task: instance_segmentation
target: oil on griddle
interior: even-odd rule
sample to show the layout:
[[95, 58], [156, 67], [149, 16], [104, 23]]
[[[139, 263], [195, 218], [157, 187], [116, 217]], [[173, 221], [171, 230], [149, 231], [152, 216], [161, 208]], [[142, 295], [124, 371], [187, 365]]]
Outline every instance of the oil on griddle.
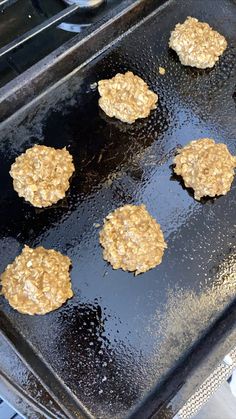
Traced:
[[[60, 251], [72, 258], [73, 268], [71, 273], [75, 297], [61, 309], [46, 316], [31, 318], [17, 314], [1, 299], [1, 309], [73, 392], [95, 417], [118, 418], [126, 417], [152, 387], [160, 382], [177, 363], [178, 359], [185, 356], [206, 330], [234, 298], [235, 290], [232, 284], [235, 279], [235, 180], [229, 193], [224, 197], [196, 202], [175, 178], [171, 178], [171, 165], [176, 148], [195, 138], [210, 137], [226, 143], [231, 153], [236, 155], [236, 131], [234, 94], [236, 81], [235, 60], [235, 28], [236, 22], [235, 3], [227, 0], [221, 1], [217, 8], [212, 8], [209, 2], [182, 1], [170, 3], [158, 13], [151, 16], [92, 62], [27, 110], [1, 128], [1, 158], [0, 177], [2, 186], [0, 208], [1, 229], [0, 250], [0, 270], [13, 260], [25, 243], [32, 247], [39, 245]], [[168, 246], [162, 264], [155, 269], [135, 278], [131, 274], [113, 270], [102, 258], [102, 250], [99, 245], [97, 226], [109, 212], [126, 203], [145, 203], [148, 210], [161, 224]], [[35, 143], [58, 147], [67, 146], [74, 159], [76, 171], [66, 198], [59, 204], [45, 210], [36, 210], [18, 198], [12, 189], [8, 171], [16, 156]], [[108, 118], [97, 108], [98, 94], [92, 83], [128, 70], [140, 75], [159, 96], [159, 105], [149, 119], [128, 126]], [[229, 46], [222, 58], [213, 69], [204, 71], [182, 67], [176, 54], [167, 48], [170, 31], [176, 23], [185, 19], [187, 15], [193, 15], [210, 24], [226, 36]], [[167, 69], [164, 77], [158, 74], [159, 65]]]

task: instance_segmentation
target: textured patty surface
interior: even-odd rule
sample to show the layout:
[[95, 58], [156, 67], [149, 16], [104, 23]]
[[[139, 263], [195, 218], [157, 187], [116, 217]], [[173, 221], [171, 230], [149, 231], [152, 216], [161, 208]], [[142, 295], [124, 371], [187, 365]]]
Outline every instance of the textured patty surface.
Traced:
[[204, 138], [202, 139], [192, 141], [179, 151], [178, 155], [174, 159], [174, 172], [178, 175], [182, 176], [186, 187], [191, 187], [194, 191], [194, 195], [195, 199], [199, 200], [204, 196], [213, 197], [219, 195], [225, 195], [230, 189], [234, 176], [234, 170], [236, 166], [236, 157], [232, 156], [224, 143], [216, 144], [214, 139]]
[[149, 214], [144, 205], [137, 206], [133, 205], [126, 205], [117, 209], [105, 218], [103, 228], [100, 233], [100, 242], [104, 249], [103, 254], [104, 259], [111, 263], [112, 266], [115, 270], [120, 268], [126, 271], [135, 272], [136, 275], [145, 272], [161, 263], [164, 251], [167, 246], [160, 226], [153, 217]]
[[24, 153], [17, 157], [11, 167], [10, 174], [13, 179], [13, 186], [18, 195], [31, 203], [34, 207], [47, 207], [57, 202], [64, 197], [66, 192], [69, 188], [69, 180], [75, 169], [73, 164], [72, 157], [66, 148], [58, 149], [41, 145], [35, 145], [34, 147], [30, 148]]
[[69, 258], [54, 250], [48, 250], [42, 247], [38, 247], [34, 249], [25, 246], [21, 254], [17, 257], [13, 263], [8, 265], [1, 277], [2, 293], [12, 307], [22, 313], [31, 315], [38, 314], [44, 314], [59, 308], [65, 301], [73, 296], [73, 291], [72, 291], [69, 271], [71, 263]]
[[136, 119], [148, 117], [151, 111], [157, 107], [158, 96], [150, 90], [144, 80], [129, 71], [124, 74], [119, 73], [111, 79], [105, 80], [100, 80], [98, 83], [98, 89], [100, 96], [99, 105], [106, 114], [110, 117], [114, 117], [126, 123], [133, 123]]
[[220, 34], [211, 28], [208, 23], [200, 22], [196, 18], [188, 17], [183, 24], [177, 24], [171, 34], [169, 42], [169, 46], [178, 54], [180, 60], [183, 65], [195, 67], [203, 69], [213, 67], [227, 47], [227, 40]]

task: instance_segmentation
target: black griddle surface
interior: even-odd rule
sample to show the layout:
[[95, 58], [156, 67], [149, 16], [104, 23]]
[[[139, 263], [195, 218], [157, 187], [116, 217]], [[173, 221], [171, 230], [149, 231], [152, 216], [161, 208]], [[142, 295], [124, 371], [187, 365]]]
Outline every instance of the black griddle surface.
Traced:
[[[0, 164], [1, 195], [0, 200], [0, 272], [19, 254], [24, 244], [34, 247], [40, 245], [60, 251], [72, 258], [73, 268], [71, 274], [75, 296], [59, 310], [44, 316], [29, 316], [17, 314], [1, 296], [1, 312], [9, 321], [9, 326], [21, 335], [31, 348], [57, 376], [61, 386], [73, 393], [77, 401], [88, 410], [88, 414], [97, 418], [124, 418], [143, 400], [149, 391], [163, 382], [187, 356], [235, 299], [235, 237], [236, 215], [235, 180], [227, 196], [197, 202], [173, 174], [171, 164], [177, 148], [194, 139], [206, 136], [227, 144], [232, 154], [236, 155], [236, 127], [235, 110], [236, 60], [236, 6], [234, 1], [184, 1], [169, 1], [166, 6], [151, 15], [117, 41], [114, 45], [65, 80], [59, 85], [1, 125]], [[103, 219], [109, 212], [126, 203], [144, 204], [161, 225], [168, 245], [162, 264], [157, 268], [136, 277], [120, 270], [115, 271], [102, 259], [102, 250], [99, 244], [97, 223], [102, 224]], [[17, 156], [36, 143], [56, 147], [67, 147], [74, 157], [76, 171], [65, 199], [49, 209], [35, 209], [17, 196], [13, 189], [9, 172], [10, 166]], [[159, 106], [148, 119], [141, 120], [130, 126], [108, 118], [98, 108], [98, 94], [92, 83], [128, 69], [142, 77], [159, 96]], [[176, 23], [184, 21], [188, 14], [206, 21], [227, 38], [229, 44], [226, 52], [212, 70], [199, 70], [182, 66], [174, 52], [168, 49], [169, 33]], [[67, 398], [61, 402], [76, 416]], [[162, 77], [157, 70], [159, 66], [165, 67], [167, 73]], [[170, 392], [175, 392], [169, 379]]]

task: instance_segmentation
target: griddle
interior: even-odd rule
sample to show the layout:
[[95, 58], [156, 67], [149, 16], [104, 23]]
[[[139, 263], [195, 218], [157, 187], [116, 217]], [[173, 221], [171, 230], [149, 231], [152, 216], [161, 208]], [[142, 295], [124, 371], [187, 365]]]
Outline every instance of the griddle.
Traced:
[[[126, 6], [83, 40], [79, 36], [38, 64], [0, 91], [1, 132], [0, 155], [0, 221], [0, 272], [13, 261], [25, 244], [34, 247], [40, 245], [58, 250], [71, 258], [73, 266], [71, 273], [74, 297], [61, 308], [45, 316], [29, 316], [20, 314], [10, 308], [4, 297], [0, 299], [0, 324], [1, 332], [63, 410], [66, 417], [126, 418], [171, 417], [219, 361], [235, 344], [236, 303], [235, 298], [235, 235], [236, 217], [235, 180], [228, 195], [214, 199], [194, 200], [192, 191], [184, 188], [180, 180], [173, 175], [172, 162], [177, 149], [193, 139], [210, 137], [227, 145], [232, 154], [236, 155], [236, 111], [234, 98], [236, 81], [236, 2], [232, 0], [199, 0], [157, 1], [140, 0], [135, 2], [127, 2]], [[97, 234], [105, 216], [116, 208], [127, 203], [144, 204], [161, 225], [168, 245], [161, 266], [136, 277], [120, 270], [115, 271], [103, 260]], [[34, 144], [43, 144], [55, 147], [66, 147], [73, 155], [76, 171], [65, 199], [48, 209], [36, 209], [17, 196], [13, 189], [9, 169], [16, 157]], [[105, 116], [98, 106], [97, 81], [128, 70], [140, 75], [159, 96], [159, 105], [149, 118], [128, 125]], [[168, 48], [169, 33], [177, 22], [182, 22], [190, 15], [206, 21], [227, 38], [229, 47], [213, 69], [199, 70], [182, 66], [176, 54]], [[164, 77], [159, 74], [159, 65], [167, 69]]]

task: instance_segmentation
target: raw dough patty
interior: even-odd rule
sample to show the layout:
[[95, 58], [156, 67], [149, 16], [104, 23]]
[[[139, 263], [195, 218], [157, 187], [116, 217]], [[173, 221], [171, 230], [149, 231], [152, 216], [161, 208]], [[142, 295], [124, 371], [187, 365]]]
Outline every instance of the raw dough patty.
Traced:
[[174, 159], [175, 166], [174, 171], [176, 174], [182, 176], [186, 187], [191, 187], [194, 191], [194, 195], [195, 199], [199, 200], [204, 196], [208, 196], [213, 197], [219, 195], [225, 195], [230, 189], [234, 176], [234, 169], [236, 166], [236, 157], [232, 156], [225, 144], [216, 144], [214, 139], [204, 138], [198, 140], [192, 141], [179, 151], [179, 154]]
[[103, 228], [100, 233], [100, 243], [104, 248], [103, 255], [104, 259], [111, 263], [114, 269], [122, 269], [125, 271], [135, 272], [136, 275], [145, 272], [161, 263], [164, 250], [167, 246], [164, 240], [163, 234], [159, 224], [151, 216], [146, 209], [144, 205], [137, 206], [133, 205], [126, 205], [117, 209], [106, 217]]
[[31, 315], [38, 314], [44, 314], [59, 308], [65, 301], [73, 296], [70, 279], [69, 270], [71, 263], [69, 258], [54, 250], [49, 250], [39, 247], [32, 249], [27, 246], [25, 246], [21, 254], [17, 257], [13, 263], [8, 265], [5, 271], [1, 276], [2, 292], [12, 307], [22, 313]]
[[149, 89], [147, 84], [139, 77], [129, 71], [124, 74], [119, 73], [111, 79], [107, 80], [102, 80], [98, 82], [98, 90], [101, 97], [99, 100], [99, 105], [106, 114], [110, 117], [114, 117], [126, 123], [133, 123], [136, 119], [148, 117], [151, 111], [156, 108], [158, 99], [157, 95]]
[[227, 41], [222, 35], [212, 29], [207, 23], [199, 22], [197, 18], [188, 17], [183, 24], [177, 24], [171, 34], [169, 42], [169, 46], [177, 53], [183, 65], [195, 67], [203, 69], [213, 67], [225, 50], [227, 46]]
[[47, 207], [51, 205], [64, 197], [69, 187], [69, 180], [75, 169], [73, 164], [72, 157], [66, 148], [60, 149], [56, 149], [42, 145], [35, 145], [34, 147], [30, 148], [24, 153], [17, 157], [11, 167], [10, 174], [13, 179], [13, 187], [20, 197], [24, 197], [26, 201], [29, 201], [34, 207]]

